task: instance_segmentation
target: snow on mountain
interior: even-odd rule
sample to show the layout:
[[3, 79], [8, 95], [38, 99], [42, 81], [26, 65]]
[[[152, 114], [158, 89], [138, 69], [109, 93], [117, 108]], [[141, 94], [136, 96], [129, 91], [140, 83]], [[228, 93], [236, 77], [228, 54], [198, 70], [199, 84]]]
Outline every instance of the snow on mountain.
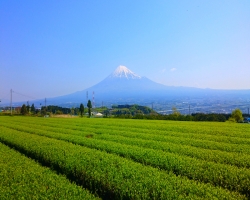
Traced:
[[111, 78], [119, 78], [134, 79], [141, 79], [141, 77], [136, 74], [127, 68], [128, 67], [122, 66], [118, 66], [120, 67], [117, 67], [115, 71], [108, 77]]

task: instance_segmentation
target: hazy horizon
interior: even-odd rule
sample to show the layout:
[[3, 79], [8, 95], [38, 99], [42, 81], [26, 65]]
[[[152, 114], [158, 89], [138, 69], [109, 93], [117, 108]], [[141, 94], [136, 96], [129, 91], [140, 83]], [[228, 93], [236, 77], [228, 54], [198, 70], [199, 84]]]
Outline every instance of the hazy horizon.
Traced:
[[0, 68], [1, 72], [0, 85], [0, 99], [10, 99], [10, 88], [16, 92], [15, 100], [29, 100], [61, 96], [86, 89], [100, 82], [114, 71], [119, 65], [123, 65], [140, 76], [144, 76], [156, 82], [169, 86], [177, 86], [218, 89], [250, 89], [250, 59], [249, 55], [250, 49], [250, 10], [249, 12], [250, 2], [246, 0], [238, 1], [229, 0], [217, 1], [174, 1], [170, 2], [160, 1], [118, 1], [98, 2], [89, 1], [85, 2], [79, 1], [70, 2], [64, 1], [47, 1], [38, 2], [29, 0], [20, 2], [10, 1], [0, 1]]

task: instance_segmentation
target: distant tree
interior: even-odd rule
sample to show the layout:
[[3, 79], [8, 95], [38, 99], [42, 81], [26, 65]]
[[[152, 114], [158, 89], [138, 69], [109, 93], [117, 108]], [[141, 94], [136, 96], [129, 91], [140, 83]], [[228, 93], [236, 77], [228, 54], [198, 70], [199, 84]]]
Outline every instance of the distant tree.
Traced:
[[34, 113], [35, 113], [35, 107], [33, 103], [31, 107], [31, 112]]
[[84, 111], [84, 106], [81, 102], [80, 107], [80, 112], [82, 118]]
[[30, 113], [30, 105], [28, 103], [26, 107], [27, 113]]
[[71, 109], [71, 115], [74, 115], [75, 113], [75, 108], [73, 106]]
[[41, 115], [46, 115], [47, 111], [46, 112], [46, 108], [47, 107], [43, 106], [41, 108]]
[[79, 108], [75, 107], [77, 108], [74, 109], [75, 115], [79, 115], [80, 113]]
[[172, 109], [172, 114], [177, 117], [181, 115], [181, 113], [176, 109], [178, 108], [174, 107]]
[[240, 122], [243, 121], [242, 111], [239, 109], [235, 109], [234, 111], [233, 109], [231, 116], [232, 120], [231, 118], [230, 121], [234, 121], [232, 119], [233, 119], [236, 121], [236, 122]]
[[230, 122], [234, 122], [235, 124], [236, 120], [234, 118], [230, 117], [229, 117], [228, 121]]
[[91, 112], [92, 104], [90, 100], [89, 99], [87, 105], [88, 109], [89, 117], [91, 116]]
[[106, 116], [104, 117], [108, 117], [108, 116], [110, 113], [109, 109], [107, 109], [103, 111], [103, 114]]
[[64, 113], [60, 110], [57, 110], [55, 114], [62, 114]]
[[27, 113], [27, 108], [25, 104], [23, 104], [21, 108], [21, 113], [22, 115], [26, 115]]
[[[67, 108], [56, 106], [50, 105], [46, 107], [42, 106], [42, 111], [43, 109], [46, 110], [48, 112], [56, 113], [58, 110], [62, 112], [62, 114], [68, 114], [72, 112], [71, 108]], [[75, 111], [74, 111], [75, 113], [77, 112]]]

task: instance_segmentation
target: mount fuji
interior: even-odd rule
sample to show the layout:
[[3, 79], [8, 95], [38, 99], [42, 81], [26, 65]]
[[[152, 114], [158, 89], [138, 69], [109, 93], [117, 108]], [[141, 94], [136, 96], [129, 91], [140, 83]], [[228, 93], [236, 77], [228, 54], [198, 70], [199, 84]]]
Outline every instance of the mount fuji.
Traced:
[[56, 105], [78, 104], [83, 103], [85, 104], [87, 101], [86, 95], [88, 94], [88, 99], [92, 100], [93, 91], [94, 93], [95, 103], [101, 105], [102, 101], [111, 103], [112, 104], [129, 104], [150, 102], [155, 101], [155, 102], [172, 100], [175, 99], [184, 99], [201, 98], [205, 99], [212, 96], [217, 97], [229, 98], [233, 95], [248, 96], [249, 98], [250, 90], [242, 90], [238, 91], [234, 90], [222, 90], [204, 89], [188, 87], [184, 87], [166, 86], [155, 82], [145, 77], [142, 77], [136, 74], [126, 67], [124, 66], [119, 66], [115, 71], [108, 76], [102, 81], [95, 85], [87, 89], [63, 96], [48, 99], [49, 103]]

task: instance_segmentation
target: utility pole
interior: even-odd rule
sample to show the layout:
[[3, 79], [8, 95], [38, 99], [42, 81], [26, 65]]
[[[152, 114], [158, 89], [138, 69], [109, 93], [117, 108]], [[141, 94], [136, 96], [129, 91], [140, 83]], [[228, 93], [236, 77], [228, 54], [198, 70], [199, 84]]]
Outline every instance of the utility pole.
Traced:
[[249, 107], [248, 109], [248, 117], [249, 115]]
[[45, 115], [47, 115], [46, 102], [46, 97], [45, 100]]
[[11, 88], [10, 93], [11, 99], [10, 104], [11, 114], [12, 116], [12, 92], [13, 92]]
[[190, 103], [189, 105], [189, 116], [190, 114]]

